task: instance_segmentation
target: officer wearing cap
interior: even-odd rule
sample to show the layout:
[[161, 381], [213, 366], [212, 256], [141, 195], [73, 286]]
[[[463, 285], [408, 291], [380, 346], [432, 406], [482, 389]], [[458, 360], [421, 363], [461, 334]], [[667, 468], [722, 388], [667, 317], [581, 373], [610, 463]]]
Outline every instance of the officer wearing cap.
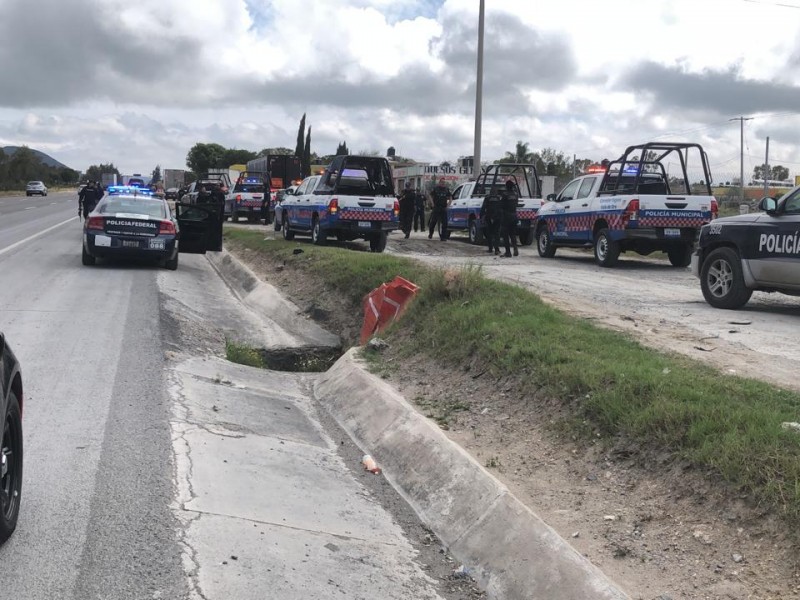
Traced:
[[438, 223], [441, 223], [440, 235], [440, 239], [445, 242], [448, 238], [447, 223], [447, 209], [452, 198], [452, 194], [446, 185], [444, 178], [441, 178], [438, 185], [434, 187], [431, 193], [431, 197], [433, 205], [429, 225], [429, 234], [428, 239], [431, 239]]

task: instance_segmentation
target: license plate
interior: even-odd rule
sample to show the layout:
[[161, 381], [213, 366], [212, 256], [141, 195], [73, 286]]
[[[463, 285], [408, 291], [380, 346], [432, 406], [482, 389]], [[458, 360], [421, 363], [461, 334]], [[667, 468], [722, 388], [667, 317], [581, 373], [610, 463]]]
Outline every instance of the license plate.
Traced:
[[370, 228], [371, 226], [371, 222], [369, 221], [358, 221], [358, 227]]
[[122, 247], [139, 248], [139, 241], [123, 240], [122, 243]]
[[667, 237], [680, 237], [681, 235], [681, 229], [677, 228], [665, 228], [664, 231], [664, 235]]
[[164, 250], [165, 248], [165, 244], [164, 240], [151, 240], [150, 239], [149, 244], [150, 249], [155, 250]]

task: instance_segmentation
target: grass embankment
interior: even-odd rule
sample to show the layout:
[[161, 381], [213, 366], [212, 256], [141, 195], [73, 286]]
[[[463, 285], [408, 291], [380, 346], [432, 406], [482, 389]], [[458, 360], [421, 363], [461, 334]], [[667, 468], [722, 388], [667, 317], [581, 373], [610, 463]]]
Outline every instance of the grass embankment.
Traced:
[[339, 300], [360, 308], [363, 295], [399, 274], [421, 286], [421, 291], [403, 319], [403, 332], [389, 331], [386, 337], [404, 352], [424, 353], [445, 366], [458, 368], [477, 363], [490, 374], [514, 373], [536, 397], [553, 398], [570, 407], [575, 418], [570, 423], [580, 429], [584, 419], [603, 435], [640, 447], [642, 454], [667, 452], [702, 469], [710, 469], [741, 490], [751, 493], [759, 503], [773, 507], [795, 522], [800, 522], [800, 435], [781, 429], [781, 422], [800, 420], [800, 395], [756, 381], [729, 376], [677, 356], [665, 355], [644, 347], [624, 335], [602, 329], [555, 310], [524, 289], [483, 277], [477, 268], [451, 272], [431, 269], [409, 259], [336, 248], [319, 248], [303, 243], [303, 254], [293, 255], [295, 245], [280, 241], [264, 241], [262, 233], [227, 230], [226, 237], [282, 262], [301, 277], [317, 278], [338, 292]]

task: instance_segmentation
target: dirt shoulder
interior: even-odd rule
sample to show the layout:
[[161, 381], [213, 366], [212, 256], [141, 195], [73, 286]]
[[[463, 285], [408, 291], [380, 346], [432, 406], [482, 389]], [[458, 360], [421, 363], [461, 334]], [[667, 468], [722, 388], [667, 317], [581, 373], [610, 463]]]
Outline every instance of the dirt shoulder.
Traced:
[[[513, 384], [471, 371], [446, 369], [422, 357], [402, 358], [390, 347], [383, 355], [384, 377], [423, 413], [436, 420], [449, 436], [484, 464], [520, 498], [574, 546], [637, 599], [767, 599], [800, 597], [800, 582], [796, 542], [776, 519], [753, 506], [746, 497], [732, 496], [730, 490], [682, 464], [656, 460], [645, 466], [634, 462], [629, 449], [617, 446], [609, 451], [600, 439], [588, 445], [552, 427], [563, 418], [563, 406], [538, 397], [534, 389], [521, 396]], [[291, 299], [324, 326], [353, 344], [360, 330], [362, 314], [351, 307], [321, 300], [331, 293], [320, 282], [296, 277], [285, 265], [231, 242], [227, 247], [261, 277], [282, 289]], [[444, 250], [444, 245], [433, 245], [433, 251]]]

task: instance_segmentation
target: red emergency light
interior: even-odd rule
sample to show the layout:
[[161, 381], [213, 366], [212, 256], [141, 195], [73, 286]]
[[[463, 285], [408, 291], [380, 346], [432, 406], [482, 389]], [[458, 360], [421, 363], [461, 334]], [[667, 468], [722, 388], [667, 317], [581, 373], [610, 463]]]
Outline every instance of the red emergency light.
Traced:
[[586, 172], [588, 174], [600, 173], [604, 173], [607, 169], [601, 165], [591, 165], [587, 167]]

